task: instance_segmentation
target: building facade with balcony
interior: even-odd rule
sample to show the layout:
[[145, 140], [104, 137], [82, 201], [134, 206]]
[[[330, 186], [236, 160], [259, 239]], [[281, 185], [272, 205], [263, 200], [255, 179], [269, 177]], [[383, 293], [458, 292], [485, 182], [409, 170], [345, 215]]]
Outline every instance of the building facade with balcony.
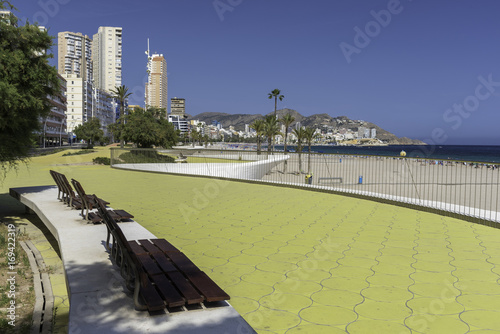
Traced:
[[92, 82], [93, 78], [92, 47], [92, 40], [86, 35], [66, 31], [58, 33], [58, 71], [60, 75], [69, 74], [74, 74], [85, 80], [85, 81]]
[[93, 35], [92, 50], [92, 58], [94, 73], [94, 82], [97, 88], [108, 92], [122, 85], [122, 27], [105, 27], [101, 26], [98, 30], [97, 34]]
[[40, 120], [41, 124], [40, 138], [39, 143], [41, 147], [56, 146], [62, 146], [63, 142], [67, 140], [68, 137], [67, 132], [67, 119], [66, 112], [67, 108], [66, 105], [67, 101], [66, 99], [67, 89], [65, 77], [58, 75], [60, 83], [60, 89], [59, 93], [53, 96], [49, 96], [48, 98], [51, 105], [51, 110], [48, 116]]
[[172, 123], [173, 124], [175, 129], [180, 131], [182, 133], [181, 134], [190, 132], [189, 131], [189, 126], [188, 122], [185, 117], [178, 115], [172, 115], [172, 114], [168, 116], [168, 121]]
[[180, 115], [178, 116], [184, 117], [186, 112], [186, 107], [185, 100], [184, 98], [180, 98], [174, 97], [175, 98], [171, 98], [171, 106], [170, 104], [171, 115]]

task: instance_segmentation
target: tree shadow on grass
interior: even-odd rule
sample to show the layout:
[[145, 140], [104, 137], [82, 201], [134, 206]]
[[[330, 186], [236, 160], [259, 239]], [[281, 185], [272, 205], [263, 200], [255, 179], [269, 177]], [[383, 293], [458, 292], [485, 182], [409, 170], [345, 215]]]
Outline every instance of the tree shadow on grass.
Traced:
[[36, 214], [27, 212], [25, 206], [16, 199], [7, 193], [0, 194], [0, 222], [6, 225], [13, 224], [18, 228], [18, 231], [25, 233], [25, 228], [26, 223], [22, 223], [22, 220], [27, 220], [41, 231], [59, 257], [61, 258], [58, 242], [46, 226]]

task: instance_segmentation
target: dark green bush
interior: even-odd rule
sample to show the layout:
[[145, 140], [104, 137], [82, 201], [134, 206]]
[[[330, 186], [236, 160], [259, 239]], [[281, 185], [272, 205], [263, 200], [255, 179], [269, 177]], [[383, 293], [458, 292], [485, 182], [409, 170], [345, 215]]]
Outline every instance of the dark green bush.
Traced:
[[155, 150], [131, 150], [130, 152], [124, 153], [119, 156], [119, 159], [126, 163], [175, 163], [175, 158], [158, 154]]
[[110, 165], [110, 158], [106, 157], [97, 157], [93, 159], [93, 163], [95, 164]]
[[95, 152], [94, 150], [88, 149], [84, 149], [76, 152], [69, 152], [62, 155], [63, 156], [69, 156], [78, 155], [87, 154]]

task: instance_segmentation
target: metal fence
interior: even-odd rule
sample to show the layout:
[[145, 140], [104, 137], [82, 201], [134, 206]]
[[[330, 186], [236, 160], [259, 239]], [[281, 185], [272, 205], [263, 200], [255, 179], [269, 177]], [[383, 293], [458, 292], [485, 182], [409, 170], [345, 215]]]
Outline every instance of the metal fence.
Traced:
[[404, 204], [411, 207], [431, 209], [464, 217], [491, 226], [496, 226], [500, 219], [500, 176], [499, 165], [492, 163], [446, 160], [437, 160], [380, 156], [366, 156], [307, 153], [280, 153], [268, 154], [264, 152], [260, 155], [253, 151], [219, 150], [196, 149], [172, 150], [112, 149], [111, 163], [114, 168], [134, 169], [157, 172], [216, 177], [282, 184], [295, 187], [303, 187]]

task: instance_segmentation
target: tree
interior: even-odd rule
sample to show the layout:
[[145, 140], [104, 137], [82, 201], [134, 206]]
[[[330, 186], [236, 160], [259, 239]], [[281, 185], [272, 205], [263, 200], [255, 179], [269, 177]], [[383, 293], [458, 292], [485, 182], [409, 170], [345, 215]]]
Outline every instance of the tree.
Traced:
[[[295, 120], [295, 118], [289, 113], [285, 114], [280, 120], [283, 125], [284, 125], [285, 129], [284, 146], [284, 151], [286, 155], [287, 149], [287, 145], [288, 131], [290, 126]], [[287, 168], [287, 160], [284, 161], [284, 166], [283, 173], [285, 173]]]
[[250, 126], [250, 128], [254, 129], [256, 131], [257, 147], [257, 155], [260, 155], [261, 153], [261, 144], [262, 136], [264, 135], [265, 131], [265, 123], [263, 119], [256, 119]]
[[85, 140], [87, 143], [87, 148], [92, 148], [95, 143], [102, 140], [104, 135], [103, 131], [101, 129], [101, 125], [99, 119], [94, 117], [89, 120], [85, 123], [75, 127], [74, 132], [77, 138]]
[[121, 123], [120, 131], [116, 131], [120, 133], [120, 147], [123, 148], [124, 146], [124, 137], [125, 133], [124, 133], [123, 129], [125, 122], [125, 106], [127, 98], [133, 93], [128, 93], [128, 88], [126, 88], [123, 84], [122, 86], [118, 86], [111, 90], [112, 96], [114, 98], [119, 101], [120, 107], [120, 113], [118, 121], [119, 122]]
[[319, 134], [315, 132], [315, 129], [308, 127], [304, 129], [304, 138], [308, 146], [308, 173], [312, 172], [311, 171], [311, 149], [312, 141], [317, 138], [318, 138]]
[[179, 136], [179, 131], [174, 129], [173, 124], [166, 119], [166, 113], [165, 109], [158, 108], [149, 106], [147, 110], [140, 108], [135, 108], [133, 112], [126, 116], [126, 122], [124, 125], [124, 139], [132, 142], [136, 144], [138, 148], [151, 148], [154, 146], [160, 146], [164, 148], [170, 148], [178, 142]]
[[[48, 59], [53, 57], [45, 52], [53, 45], [52, 38], [44, 31], [40, 31], [38, 26], [27, 23], [18, 27], [18, 21], [13, 14], [8, 19], [0, 18], [0, 166], [5, 173], [11, 168], [15, 168], [19, 162], [26, 162], [30, 148], [32, 148], [41, 129], [41, 120], [49, 115], [51, 107], [49, 97], [60, 91], [60, 84], [56, 68], [49, 65]], [[4, 1], [0, 0], [0, 9], [14, 9], [11, 5]]]
[[268, 153], [272, 152], [271, 151], [272, 145], [273, 140], [276, 135], [280, 134], [279, 128], [279, 124], [275, 116], [273, 115], [267, 115], [264, 120], [265, 127], [264, 128], [265, 136], [267, 137], [268, 143]]
[[301, 156], [303, 140], [305, 139], [305, 132], [304, 128], [300, 127], [299, 129], [294, 129], [293, 132], [294, 134], [297, 138], [297, 151], [299, 159], [299, 171], [302, 172], [302, 165]]
[[284, 95], [281, 95], [281, 91], [279, 89], [275, 89], [270, 93], [268, 94], [268, 98], [271, 99], [274, 97], [275, 101], [275, 106], [274, 115], [276, 118], [277, 108], [277, 102], [278, 98], [281, 102], [284, 98]]
[[192, 146], [195, 147], [196, 143], [196, 141], [198, 141], [200, 136], [200, 132], [199, 132], [194, 128], [192, 128], [191, 131], [190, 135], [192, 140]]

